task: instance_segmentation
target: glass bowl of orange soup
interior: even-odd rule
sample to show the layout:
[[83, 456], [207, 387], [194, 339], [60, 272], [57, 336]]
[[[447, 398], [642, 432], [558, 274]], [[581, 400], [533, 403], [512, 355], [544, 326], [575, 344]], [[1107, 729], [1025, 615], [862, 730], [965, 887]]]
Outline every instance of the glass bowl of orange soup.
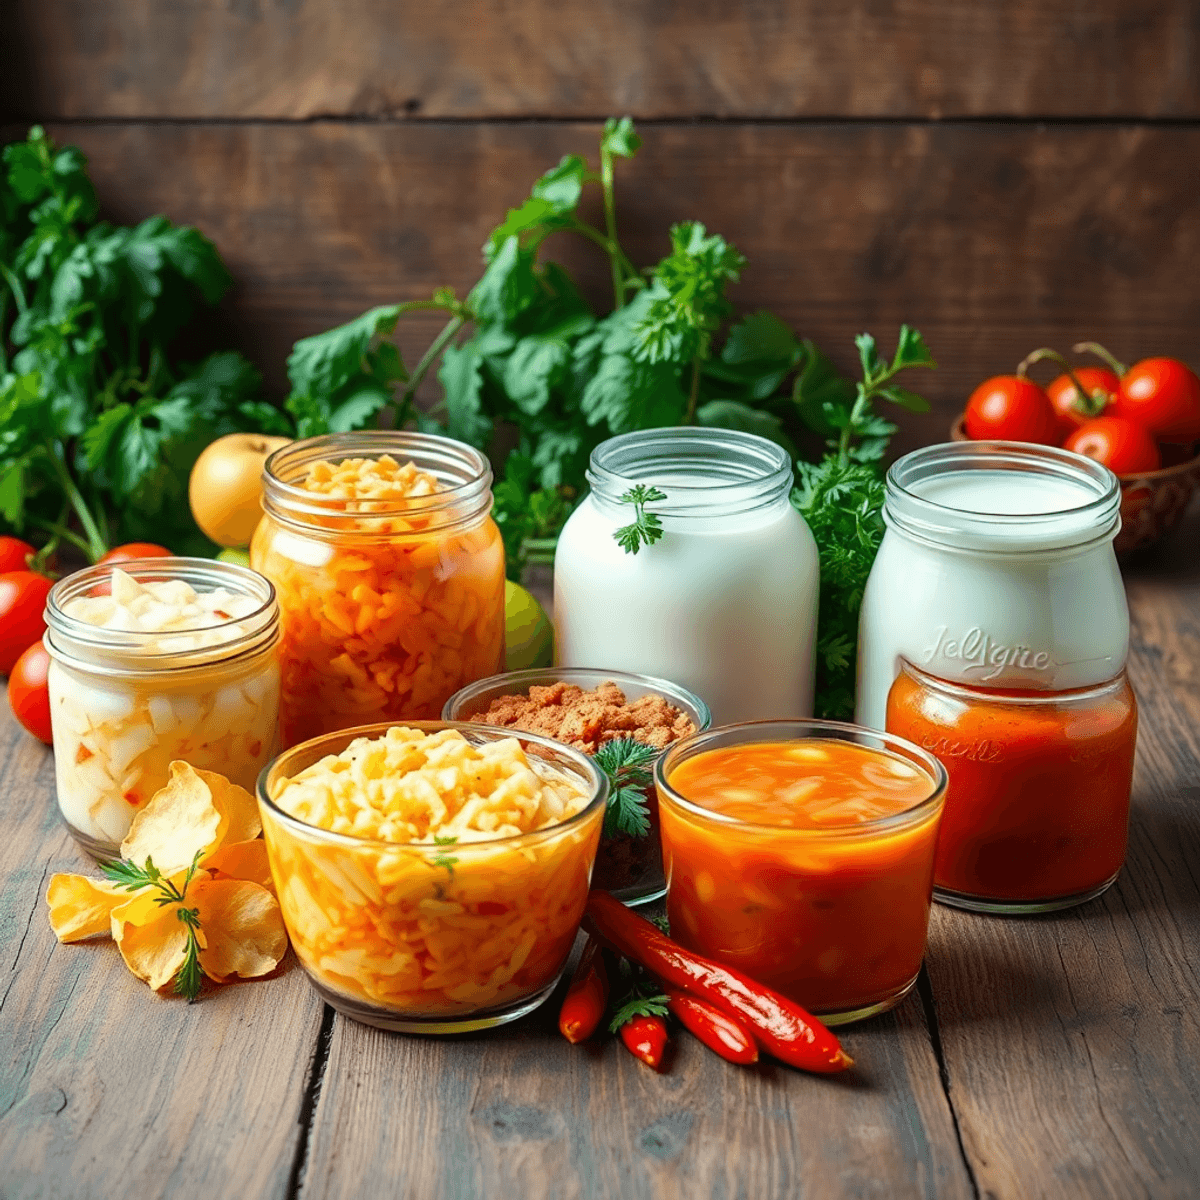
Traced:
[[934, 855], [948, 777], [936, 758], [900, 737], [847, 724], [813, 719], [761, 721], [718, 728], [675, 743], [656, 765], [670, 934], [687, 947], [738, 969], [798, 1002], [831, 1025], [859, 1020], [895, 1007], [915, 984], [925, 950], [933, 881]]

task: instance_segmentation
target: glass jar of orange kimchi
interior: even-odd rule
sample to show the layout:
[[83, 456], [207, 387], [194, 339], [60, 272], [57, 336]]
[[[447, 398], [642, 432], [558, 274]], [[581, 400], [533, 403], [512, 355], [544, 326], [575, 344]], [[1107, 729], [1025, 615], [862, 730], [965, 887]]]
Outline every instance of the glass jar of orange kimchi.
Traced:
[[492, 512], [491, 471], [482, 453], [446, 437], [410, 432], [375, 431], [320, 436], [291, 443], [268, 458], [264, 470], [264, 513], [249, 549], [253, 567], [275, 584], [282, 627], [280, 733], [284, 748], [325, 733], [371, 722], [437, 719], [447, 698], [465, 684], [504, 669], [504, 548]]

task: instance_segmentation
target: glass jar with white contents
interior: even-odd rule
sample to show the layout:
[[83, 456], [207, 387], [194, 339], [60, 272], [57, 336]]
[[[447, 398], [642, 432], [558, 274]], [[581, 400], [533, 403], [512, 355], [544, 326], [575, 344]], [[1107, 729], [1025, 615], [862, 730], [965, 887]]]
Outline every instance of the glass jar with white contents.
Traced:
[[[719, 429], [675, 428], [628, 433], [609, 439], [593, 450], [587, 475], [592, 491], [570, 517], [559, 538], [554, 567], [554, 617], [558, 665], [629, 671], [670, 679], [702, 697], [718, 724], [763, 718], [802, 717], [812, 715], [819, 566], [815, 543], [805, 521], [789, 502], [794, 473], [789, 455], [775, 443], [755, 435]], [[657, 489], [643, 510], [659, 520], [662, 535], [629, 554], [616, 540], [617, 531], [635, 520], [635, 505], [623, 499], [636, 486]]]
[[265, 578], [242, 566], [193, 558], [157, 558], [89, 568], [58, 581], [47, 599], [45, 644], [51, 658], [48, 678], [59, 807], [69, 830], [84, 848], [100, 859], [115, 858], [134, 816], [166, 782], [173, 759], [218, 772], [249, 791], [275, 750], [279, 699], [278, 610], [274, 589]]

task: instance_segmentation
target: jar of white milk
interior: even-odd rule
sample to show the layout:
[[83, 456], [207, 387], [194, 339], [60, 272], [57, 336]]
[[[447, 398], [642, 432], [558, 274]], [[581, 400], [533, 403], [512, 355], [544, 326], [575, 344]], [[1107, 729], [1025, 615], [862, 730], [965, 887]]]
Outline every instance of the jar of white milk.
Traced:
[[60, 580], [48, 594], [44, 642], [51, 659], [48, 678], [58, 801], [67, 828], [84, 848], [101, 859], [115, 858], [135, 816], [167, 781], [173, 759], [219, 773], [250, 792], [276, 747], [280, 683], [278, 659], [279, 619], [274, 587], [255, 571], [237, 565], [194, 558], [154, 558], [91, 567]]
[[[631, 432], [609, 439], [592, 451], [587, 478], [592, 490], [567, 521], [559, 539], [554, 566], [554, 616], [558, 665], [630, 671], [664, 678], [688, 688], [707, 703], [717, 724], [767, 718], [802, 717], [812, 714], [819, 569], [816, 545], [805, 522], [789, 501], [794, 474], [788, 453], [770, 440], [742, 432], [688, 427]], [[615, 532], [635, 520], [634, 505], [621, 499], [638, 484], [664, 496], [644, 506], [661, 524], [661, 537], [630, 554], [616, 541]]]
[[930, 446], [901, 457], [887, 473], [884, 515], [887, 529], [866, 587], [860, 621], [857, 722], [878, 729], [885, 728], [888, 694], [905, 660], [937, 679], [983, 688], [1055, 693], [1085, 688], [1113, 679], [1123, 670], [1128, 648], [1129, 622], [1125, 595], [1112, 543], [1120, 525], [1120, 486], [1116, 476], [1092, 459], [1047, 446], [1007, 442], [965, 442]]

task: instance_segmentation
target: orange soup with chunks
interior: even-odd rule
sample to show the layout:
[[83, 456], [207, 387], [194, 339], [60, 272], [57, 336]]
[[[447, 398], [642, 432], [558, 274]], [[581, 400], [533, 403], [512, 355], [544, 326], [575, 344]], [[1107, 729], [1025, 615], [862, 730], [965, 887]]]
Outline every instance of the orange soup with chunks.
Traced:
[[742, 742], [696, 753], [663, 771], [668, 785], [659, 792], [671, 935], [692, 949], [735, 967], [820, 1014], [848, 1020], [888, 1008], [902, 999], [915, 980], [924, 952], [932, 888], [933, 866], [944, 779], [936, 762], [914, 750], [929, 768], [900, 755], [829, 736], [788, 741]]

